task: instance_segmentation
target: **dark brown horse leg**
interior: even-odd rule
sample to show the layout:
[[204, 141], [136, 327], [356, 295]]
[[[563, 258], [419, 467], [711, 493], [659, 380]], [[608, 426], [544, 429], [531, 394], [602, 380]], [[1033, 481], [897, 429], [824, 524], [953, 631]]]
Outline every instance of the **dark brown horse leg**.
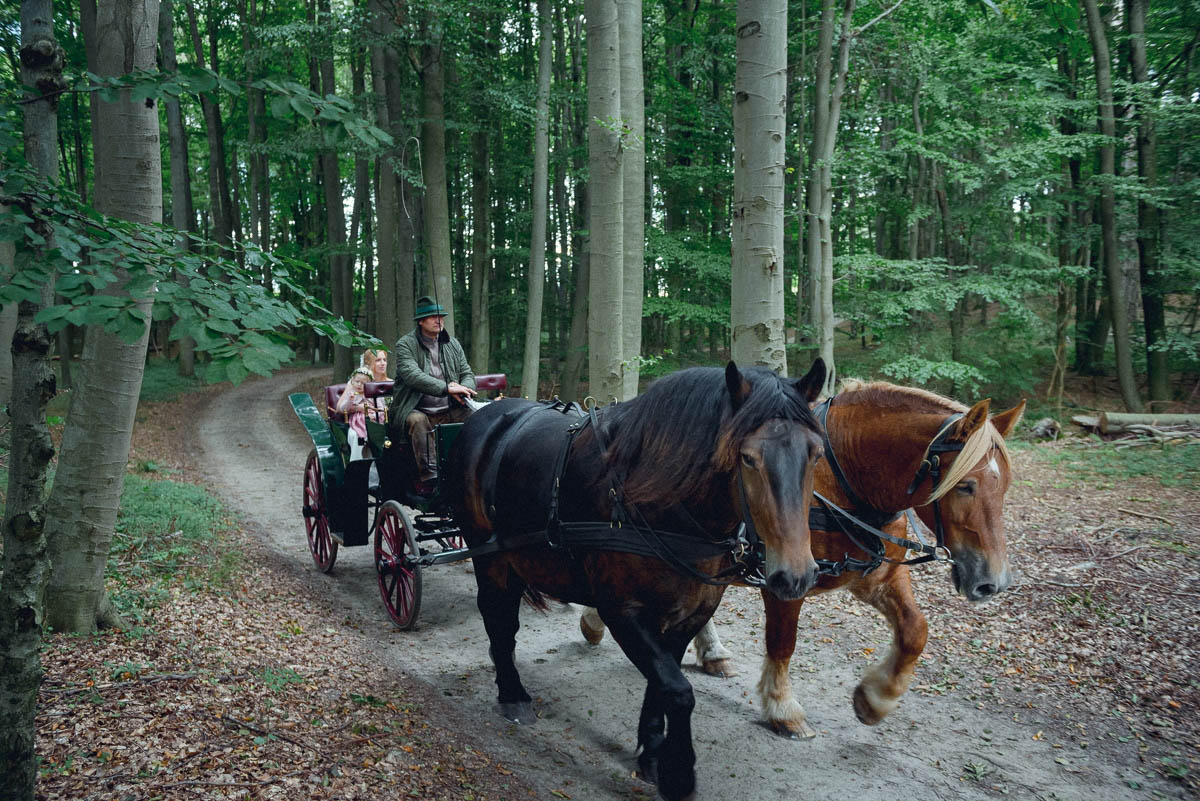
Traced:
[[[524, 583], [504, 565], [488, 564], [483, 560], [475, 559], [475, 573], [478, 587], [477, 602], [490, 643], [489, 652], [495, 667], [500, 714], [509, 721], [520, 724], [533, 724], [536, 720], [531, 698], [521, 683], [514, 659], [515, 640], [519, 625], [519, 607], [525, 587]], [[496, 580], [495, 573], [503, 575], [503, 583]]]
[[648, 682], [639, 721], [638, 741], [639, 751], [638, 760], [639, 772], [648, 781], [654, 781], [663, 797], [669, 801], [681, 801], [695, 797], [695, 760], [690, 721], [695, 702], [692, 689], [679, 666], [692, 634], [668, 633], [665, 637], [652, 627], [633, 617], [606, 617], [605, 621], [615, 640]]
[[797, 639], [797, 621], [804, 600], [785, 601], [778, 599], [770, 592], [762, 591], [766, 616], [766, 654], [759, 683], [757, 687], [767, 723], [777, 734], [794, 739], [810, 739], [816, 736], [815, 730], [808, 724], [803, 707], [794, 697], [789, 674], [789, 667]]
[[863, 724], [874, 725], [894, 710], [911, 682], [917, 661], [926, 644], [928, 629], [926, 618], [917, 606], [912, 592], [908, 568], [899, 567], [887, 577], [876, 578], [874, 574], [853, 583], [850, 588], [856, 597], [880, 611], [893, 628], [893, 642], [887, 654], [879, 661], [867, 668], [853, 694], [853, 707], [858, 718]]

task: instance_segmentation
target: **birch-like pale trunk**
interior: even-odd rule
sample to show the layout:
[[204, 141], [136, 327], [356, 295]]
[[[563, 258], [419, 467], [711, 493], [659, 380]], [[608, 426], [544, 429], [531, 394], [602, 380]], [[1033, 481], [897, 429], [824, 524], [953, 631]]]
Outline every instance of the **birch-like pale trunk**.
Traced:
[[548, 198], [549, 102], [552, 50], [552, 20], [549, 0], [538, 0], [539, 34], [539, 51], [532, 207], [533, 212], [528, 283], [528, 309], [526, 322], [522, 377], [522, 396], [537, 400], [538, 393], [547, 229]]
[[1084, 0], [1084, 4], [1093, 54], [1098, 96], [1098, 110], [1099, 130], [1105, 140], [1100, 147], [1100, 175], [1105, 177], [1100, 189], [1100, 219], [1103, 247], [1102, 255], [1109, 303], [1108, 309], [1111, 320], [1119, 387], [1123, 402], [1129, 412], [1141, 412], [1143, 408], [1133, 371], [1129, 326], [1125, 302], [1124, 279], [1119, 260], [1115, 213], [1115, 190], [1112, 179], [1116, 177], [1115, 156], [1116, 129], [1113, 102], [1110, 51], [1106, 36], [1105, 24], [1100, 14], [1096, 0]]
[[643, 0], [618, 0], [618, 9], [621, 115], [625, 127], [622, 162], [623, 220], [622, 230], [623, 270], [622, 346], [623, 390], [620, 399], [629, 400], [638, 394], [640, 369], [639, 358], [641, 351], [645, 248], [645, 100], [643, 66]]
[[[45, 528], [47, 467], [55, 452], [46, 422], [46, 405], [55, 393], [55, 378], [49, 361], [51, 340], [45, 325], [34, 322], [36, 314], [52, 301], [52, 283], [45, 283], [37, 302], [23, 301], [15, 308], [15, 325], [2, 342], [10, 372], [11, 414], [7, 488], [1, 534], [3, 549], [0, 588], [0, 728], [0, 776], [4, 777], [0, 796], [17, 801], [31, 801], [35, 797], [37, 774], [35, 723], [38, 690], [43, 674], [40, 653], [44, 628], [43, 599], [50, 568]], [[40, 98], [23, 105], [25, 158], [32, 168], [52, 185], [58, 183], [56, 87], [66, 88], [62, 78], [65, 53], [54, 38], [52, 0], [23, 0], [20, 16], [21, 44], [19, 55], [22, 83]], [[48, 251], [56, 246], [46, 221], [34, 221], [35, 228], [46, 240], [42, 247]], [[0, 271], [13, 264], [13, 247], [8, 242], [0, 258]]]
[[733, 360], [742, 366], [759, 365], [786, 372], [784, 329], [784, 215], [787, 6], [785, 0], [739, 0], [736, 19], [737, 53], [733, 114], [734, 132], [734, 195], [733, 199], [731, 317]]
[[[46, 528], [53, 568], [47, 594], [46, 623], [58, 631], [90, 632], [98, 625], [123, 624], [109, 603], [104, 588], [104, 575], [122, 489], [145, 360], [149, 329], [151, 298], [140, 298], [137, 308], [145, 314], [146, 323], [141, 338], [129, 343], [95, 325], [87, 328], [77, 390], [73, 392], [54, 485], [49, 499]], [[115, 102], [97, 101], [94, 146], [97, 168], [95, 207], [105, 214], [138, 222], [162, 223], [161, 160], [157, 103], [132, 99], [124, 89]], [[83, 32], [95, 41], [96, 64], [88, 66], [101, 77], [155, 69], [159, 0], [106, 0], [96, 5], [95, 30]], [[119, 282], [103, 290], [106, 294], [124, 295], [124, 284]]]
[[603, 404], [624, 397], [624, 381], [622, 373], [624, 244], [623, 239], [624, 202], [620, 70], [620, 43], [617, 0], [585, 0], [587, 27], [587, 54], [589, 186], [590, 276], [588, 322], [588, 365], [590, 394]]
[[441, 24], [432, 12], [427, 12], [422, 27], [424, 35], [428, 42], [422, 49], [422, 161], [424, 169], [425, 197], [425, 242], [433, 284], [428, 290], [446, 310], [445, 328], [450, 335], [454, 333], [454, 305], [450, 239], [449, 208], [446, 169], [446, 148], [444, 102], [445, 80]]

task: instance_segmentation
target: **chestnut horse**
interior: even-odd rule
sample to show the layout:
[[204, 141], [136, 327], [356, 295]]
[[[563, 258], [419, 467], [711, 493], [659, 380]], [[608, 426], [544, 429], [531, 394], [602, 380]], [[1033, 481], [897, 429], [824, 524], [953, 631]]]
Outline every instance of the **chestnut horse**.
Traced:
[[[927, 623], [912, 594], [908, 564], [948, 556], [955, 589], [970, 602], [981, 602], [1008, 588], [1010, 581], [1002, 512], [1003, 500], [1012, 478], [1005, 440], [1021, 417], [1025, 402], [988, 420], [989, 400], [969, 408], [928, 391], [883, 383], [849, 381], [823, 412], [826, 431], [826, 459], [815, 468], [816, 503], [810, 523], [813, 551], [823, 571], [811, 596], [845, 587], [858, 599], [876, 608], [890, 623], [894, 636], [890, 650], [864, 673], [853, 694], [853, 707], [860, 722], [874, 725], [894, 710], [908, 687], [927, 638]], [[763, 592], [766, 615], [766, 655], [758, 688], [767, 723], [779, 734], [800, 739], [816, 736], [791, 688], [788, 666], [796, 644], [798, 616], [804, 599], [781, 600]], [[694, 642], [705, 671], [717, 675], [734, 675], [711, 620]], [[909, 542], [903, 510], [912, 507], [924, 525], [937, 534], [937, 546]], [[598, 642], [604, 631], [588, 610], [580, 623], [588, 642]], [[837, 511], [844, 510], [902, 544], [877, 537]], [[928, 555], [905, 563], [907, 545], [914, 545]]]
[[691, 735], [692, 689], [679, 667], [688, 645], [715, 609], [737, 566], [734, 556], [755, 533], [765, 552], [765, 588], [774, 598], [798, 600], [815, 584], [818, 570], [809, 546], [808, 517], [812, 483], [812, 464], [821, 452], [821, 434], [809, 406], [822, 387], [826, 368], [819, 359], [807, 376], [795, 382], [760, 368], [691, 368], [660, 379], [633, 401], [608, 406], [582, 419], [530, 401], [511, 399], [490, 404], [465, 422], [452, 453], [450, 501], [472, 553], [478, 589], [477, 602], [489, 639], [502, 715], [514, 722], [533, 723], [532, 699], [522, 685], [513, 658], [520, 600], [544, 607], [544, 596], [594, 606], [647, 684], [638, 724], [639, 772], [669, 800], [688, 797], [695, 790], [694, 753]]

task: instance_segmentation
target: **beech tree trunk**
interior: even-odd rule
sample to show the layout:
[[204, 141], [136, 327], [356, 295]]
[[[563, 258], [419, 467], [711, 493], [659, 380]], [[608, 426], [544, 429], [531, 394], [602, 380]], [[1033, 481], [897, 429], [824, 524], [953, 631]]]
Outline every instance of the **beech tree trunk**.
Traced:
[[[46, 528], [53, 568], [47, 595], [46, 623], [61, 632], [90, 632], [98, 625], [124, 625], [109, 603], [104, 588], [104, 574], [121, 494], [148, 342], [151, 299], [139, 299], [137, 307], [147, 320], [141, 337], [130, 343], [91, 325], [86, 332], [78, 389], [73, 393], [57, 471], [48, 506]], [[131, 99], [129, 90], [122, 90], [116, 102], [97, 102], [94, 147], [96, 162], [95, 207], [103, 213], [138, 222], [162, 223], [161, 162], [157, 105], [151, 101]], [[158, 0], [107, 0], [96, 8], [94, 30], [84, 29], [85, 37], [94, 39], [95, 62], [88, 67], [101, 77], [154, 69], [159, 7]], [[125, 295], [121, 282], [102, 290], [109, 295]]]
[[[578, 391], [588, 336], [588, 304], [590, 293], [590, 244], [583, 232], [586, 228], [590, 207], [588, 185], [584, 180], [576, 180], [574, 186], [574, 210], [571, 252], [574, 258], [574, 293], [572, 297], [571, 320], [563, 371], [562, 396], [569, 400], [578, 399]], [[572, 164], [575, 175], [585, 175], [584, 148], [587, 128], [585, 110], [577, 103], [571, 112]], [[570, 32], [572, 58], [571, 69], [571, 82], [579, 86], [583, 77], [580, 19], [576, 17], [571, 23]]]
[[[205, 123], [209, 155], [208, 178], [211, 217], [213, 224], [213, 239], [220, 246], [231, 253], [233, 222], [232, 203], [224, 151], [225, 137], [222, 116], [217, 98], [210, 93], [201, 93], [200, 98]], [[185, 5], [196, 64], [202, 68], [207, 64], [198, 25], [194, 0], [187, 0]], [[207, 23], [211, 29], [213, 21], [208, 18]], [[212, 11], [211, 6], [207, 11], [211, 18]]]
[[613, 0], [586, 0], [589, 180], [590, 281], [588, 325], [588, 369], [590, 394], [603, 404], [623, 397], [624, 385], [622, 370], [623, 318], [623, 234], [624, 206], [620, 68], [620, 45], [617, 2]]
[[525, 332], [522, 377], [522, 396], [538, 400], [539, 369], [541, 350], [542, 310], [544, 291], [548, 201], [549, 103], [552, 50], [552, 20], [549, 0], [538, 0], [539, 36], [539, 49], [532, 208], [533, 212], [528, 283], [528, 308]]
[[1138, 412], [1143, 410], [1133, 371], [1128, 319], [1124, 297], [1124, 281], [1119, 261], [1115, 214], [1115, 191], [1112, 180], [1116, 178], [1115, 153], [1116, 128], [1113, 105], [1110, 52], [1106, 36], [1105, 24], [1100, 15], [1096, 0], [1083, 0], [1086, 13], [1094, 60], [1099, 106], [1099, 130], [1105, 141], [1100, 147], [1100, 174], [1107, 177], [1101, 186], [1100, 199], [1100, 220], [1102, 236], [1104, 268], [1109, 302], [1108, 309], [1111, 321], [1119, 385], [1122, 399], [1129, 411]]
[[[1167, 351], [1159, 346], [1166, 339], [1165, 290], [1160, 272], [1160, 252], [1159, 208], [1144, 192], [1138, 197], [1138, 224], [1137, 245], [1146, 349], [1149, 398], [1152, 404], [1169, 402], [1171, 398]], [[1137, 86], [1134, 106], [1139, 124], [1136, 137], [1138, 170], [1143, 190], [1152, 191], [1157, 183], [1157, 138], [1153, 115], [1155, 92], [1148, 70], [1145, 23], [1149, 0], [1127, 0], [1127, 21], [1130, 35], [1129, 56], [1132, 79]]]
[[[176, 239], [180, 249], [186, 251], [191, 249], [191, 239], [186, 235], [195, 231], [194, 211], [192, 203], [187, 134], [183, 121], [179, 99], [164, 96], [169, 142], [171, 193], [171, 225], [184, 234]], [[174, 38], [175, 30], [172, 5], [168, 4], [160, 10], [159, 25], [159, 37], [164, 71], [170, 73], [178, 70]], [[181, 338], [177, 371], [184, 376], [194, 376], [195, 358], [195, 341], [189, 336]]]
[[733, 112], [734, 136], [734, 187], [732, 233], [732, 271], [731, 304], [732, 359], [742, 366], [764, 366], [787, 373], [784, 333], [784, 238], [785, 122], [787, 58], [787, 6], [785, 0], [740, 0], [737, 6], [737, 58]]
[[425, 196], [425, 242], [431, 274], [431, 287], [420, 292], [432, 294], [446, 310], [445, 328], [452, 336], [454, 332], [454, 300], [450, 242], [449, 205], [447, 185], [444, 102], [445, 80], [440, 22], [432, 12], [426, 12], [422, 23], [423, 35], [428, 43], [422, 47], [421, 66], [422, 106], [422, 161], [424, 168]]
[[625, 401], [637, 396], [639, 387], [645, 252], [645, 98], [643, 68], [643, 0], [618, 0], [619, 73], [621, 117], [624, 123], [624, 137], [622, 143], [622, 247], [623, 253], [622, 296], [622, 333], [621, 354], [623, 389], [619, 397]]
[[[351, 260], [347, 248], [345, 212], [338, 152], [331, 148], [321, 153], [320, 158], [325, 206], [330, 275], [331, 307], [333, 314], [353, 323]], [[334, 343], [333, 348], [333, 370], [338, 380], [346, 380], [354, 366], [350, 347]], [[320, 61], [320, 72], [323, 95], [337, 94], [332, 51]], [[319, 12], [327, 17], [330, 13], [328, 0], [321, 0]]]
[[[45, 527], [45, 490], [48, 468], [54, 449], [46, 422], [46, 406], [57, 390], [49, 359], [51, 342], [46, 326], [35, 322], [35, 315], [52, 301], [52, 285], [41, 288], [39, 302], [22, 301], [16, 308], [15, 330], [3, 343], [10, 374], [12, 398], [7, 489], [2, 527], [3, 550], [0, 579], [0, 775], [5, 779], [0, 795], [19, 801], [33, 801], [36, 789], [35, 720], [38, 690], [43, 673], [39, 655], [44, 627], [43, 600], [50, 568]], [[19, 54], [22, 83], [41, 97], [23, 106], [25, 159], [51, 186], [59, 181], [56, 147], [58, 136], [56, 87], [66, 88], [62, 77], [64, 53], [54, 37], [52, 0], [24, 0], [20, 12], [21, 44]], [[44, 250], [56, 247], [47, 222], [35, 221], [34, 226], [45, 239]], [[12, 246], [0, 258], [12, 262]], [[10, 401], [6, 391], [2, 402]]]
[[826, 392], [832, 392], [836, 376], [833, 353], [834, 343], [832, 199], [832, 164], [848, 66], [850, 27], [855, 0], [844, 0], [840, 30], [836, 77], [833, 72], [834, 0], [823, 0], [821, 30], [817, 55], [817, 76], [814, 89], [813, 134], [807, 197], [808, 235], [808, 258], [812, 291], [812, 318], [818, 353], [827, 366]]
[[[400, 333], [397, 318], [396, 252], [399, 215], [396, 175], [392, 165], [397, 151], [392, 149], [382, 153], [376, 160], [376, 172], [378, 185], [376, 202], [377, 320], [376, 334], [389, 350], [397, 340]], [[387, 46], [375, 43], [371, 49], [371, 63], [372, 85], [375, 98], [376, 123], [382, 130], [393, 132], [387, 87]], [[383, 40], [394, 32], [394, 22], [383, 6], [382, 0], [372, 0], [371, 9], [377, 40]]]

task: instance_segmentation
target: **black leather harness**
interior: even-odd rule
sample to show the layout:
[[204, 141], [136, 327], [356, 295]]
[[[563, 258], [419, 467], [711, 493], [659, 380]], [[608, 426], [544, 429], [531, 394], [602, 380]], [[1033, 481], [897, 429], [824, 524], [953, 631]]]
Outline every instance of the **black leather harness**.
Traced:
[[[851, 485], [838, 461], [828, 433], [827, 416], [835, 397], [827, 400], [814, 409], [814, 415], [822, 425], [825, 455], [834, 476], [850, 504], [851, 510], [844, 509], [819, 493], [813, 492], [815, 503], [810, 512], [809, 529], [827, 531], [840, 531], [869, 556], [864, 560], [845, 554], [841, 560], [817, 560], [819, 572], [823, 575], [838, 576], [847, 571], [871, 572], [885, 562], [906, 565], [913, 565], [933, 561], [953, 562], [945, 545], [945, 535], [939, 501], [933, 501], [936, 544], [930, 545], [921, 536], [921, 526], [911, 508], [895, 513], [877, 509], [862, 499]], [[926, 477], [932, 478], [931, 494], [936, 490], [941, 477], [941, 453], [962, 451], [963, 443], [946, 441], [954, 423], [963, 417], [960, 412], [946, 417], [927, 450], [926, 456], [906, 491], [910, 498]], [[917, 537], [918, 541], [891, 535], [880, 529], [895, 520], [905, 514]], [[885, 541], [921, 555], [907, 560], [897, 560], [886, 557]]]
[[[513, 421], [498, 441], [484, 475], [482, 488], [489, 515], [495, 521], [494, 503], [499, 467], [505, 451], [516, 439], [518, 433], [536, 414], [549, 412], [578, 415], [580, 419], [568, 427], [555, 462], [546, 527], [543, 531], [522, 532], [471, 550], [471, 554], [496, 552], [542, 544], [571, 551], [602, 550], [622, 552], [661, 559], [678, 572], [707, 584], [726, 585], [756, 573], [762, 554], [739, 476], [743, 521], [732, 535], [719, 540], [657, 529], [650, 525], [637, 507], [624, 497], [622, 477], [608, 468], [610, 512], [609, 521], [562, 521], [560, 514], [560, 498], [567, 462], [579, 432], [591, 425], [602, 462], [606, 464], [607, 443], [595, 407], [585, 411], [577, 405], [554, 401], [512, 412]], [[702, 574], [692, 564], [723, 556], [731, 558], [731, 565], [714, 575]], [[702, 533], [708, 533], [680, 506], [681, 514]]]

